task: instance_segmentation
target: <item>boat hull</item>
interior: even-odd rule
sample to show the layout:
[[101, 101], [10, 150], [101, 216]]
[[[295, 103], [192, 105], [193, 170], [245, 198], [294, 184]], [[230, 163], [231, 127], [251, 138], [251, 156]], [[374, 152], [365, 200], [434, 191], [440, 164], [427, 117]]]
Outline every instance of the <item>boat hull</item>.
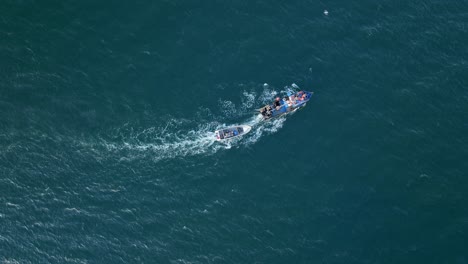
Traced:
[[247, 125], [239, 125], [241, 126], [237, 126], [229, 127], [218, 130], [215, 131], [215, 136], [217, 141], [223, 141], [243, 136], [244, 135], [251, 131], [252, 127]]
[[311, 97], [313, 94], [313, 92], [309, 92], [305, 91], [303, 92], [307, 95], [305, 99], [303, 100], [296, 100], [294, 105], [288, 106], [284, 104], [275, 109], [274, 110], [272, 106], [270, 106], [271, 111], [267, 114], [262, 112], [262, 116], [264, 120], [268, 120], [277, 117], [282, 116], [286, 114], [291, 113], [301, 108], [306, 106], [307, 102], [311, 99]]

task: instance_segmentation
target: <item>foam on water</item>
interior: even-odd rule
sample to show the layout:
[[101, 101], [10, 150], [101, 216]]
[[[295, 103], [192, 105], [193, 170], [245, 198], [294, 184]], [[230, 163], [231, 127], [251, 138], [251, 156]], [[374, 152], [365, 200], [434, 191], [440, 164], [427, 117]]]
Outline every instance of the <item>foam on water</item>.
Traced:
[[185, 129], [187, 121], [183, 121], [176, 119], [172, 119], [165, 124], [159, 127], [153, 127], [137, 131], [131, 127], [124, 127], [117, 129], [116, 135], [119, 135], [114, 142], [109, 142], [109, 139], [100, 138], [100, 143], [107, 151], [118, 152], [122, 160], [131, 160], [143, 157], [151, 156], [156, 161], [164, 159], [208, 153], [213, 153], [220, 149], [230, 147], [222, 144], [215, 144], [214, 131], [221, 125], [217, 122], [212, 122], [196, 126], [191, 129]]
[[[131, 160], [150, 156], [157, 161], [179, 157], [199, 155], [211, 155], [222, 149], [229, 149], [235, 147], [247, 146], [258, 142], [263, 135], [273, 134], [283, 127], [286, 117], [277, 118], [266, 122], [257, 111], [255, 107], [271, 102], [272, 98], [277, 92], [264, 85], [262, 92], [258, 94], [254, 91], [243, 91], [240, 106], [236, 106], [232, 101], [218, 99], [218, 103], [222, 116], [218, 117], [212, 117], [212, 120], [199, 124], [187, 119], [180, 119], [172, 118], [161, 125], [142, 129], [135, 128], [130, 124], [126, 124], [112, 131], [110, 139], [99, 138], [99, 144], [109, 151], [118, 153], [122, 160]], [[214, 131], [222, 128], [243, 124], [252, 126], [252, 131], [245, 136], [221, 142], [216, 141]], [[231, 123], [221, 122], [227, 118], [240, 118], [239, 122]], [[287, 91], [294, 91], [294, 83], [291, 89], [287, 87]], [[247, 120], [244, 116], [250, 116]], [[198, 111], [206, 112], [202, 109]]]

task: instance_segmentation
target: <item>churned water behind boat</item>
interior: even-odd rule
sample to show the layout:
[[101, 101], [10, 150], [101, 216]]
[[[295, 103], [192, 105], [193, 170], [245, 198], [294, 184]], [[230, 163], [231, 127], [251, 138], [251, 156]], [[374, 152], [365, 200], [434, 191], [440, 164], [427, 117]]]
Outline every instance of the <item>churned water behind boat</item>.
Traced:
[[[350, 1], [63, 1], [3, 0], [0, 5], [0, 263], [425, 263], [467, 263], [468, 191], [468, 148], [467, 1], [376, 1], [372, 0]], [[257, 110], [278, 95], [303, 89], [316, 92], [307, 106], [289, 115], [263, 122]], [[216, 142], [214, 130], [241, 124], [252, 126], [252, 130], [238, 140]]]

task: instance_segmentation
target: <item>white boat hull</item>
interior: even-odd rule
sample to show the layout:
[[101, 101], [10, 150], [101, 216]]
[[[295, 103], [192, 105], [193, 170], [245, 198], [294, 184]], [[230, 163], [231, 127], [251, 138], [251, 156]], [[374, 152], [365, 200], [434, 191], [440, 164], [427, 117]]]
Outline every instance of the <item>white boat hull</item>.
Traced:
[[231, 139], [239, 137], [244, 135], [251, 131], [252, 127], [247, 125], [240, 125], [238, 126], [234, 126], [221, 129], [215, 131], [215, 136], [217, 141], [222, 141]]

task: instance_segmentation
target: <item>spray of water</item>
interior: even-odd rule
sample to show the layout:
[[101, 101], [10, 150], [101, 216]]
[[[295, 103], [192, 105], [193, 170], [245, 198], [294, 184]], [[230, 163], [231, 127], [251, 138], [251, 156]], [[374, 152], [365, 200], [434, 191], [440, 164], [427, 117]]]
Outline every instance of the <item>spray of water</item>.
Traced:
[[[113, 141], [106, 140], [101, 138], [100, 143], [107, 151], [118, 152], [122, 159], [132, 159], [151, 156], [156, 161], [180, 157], [199, 155], [208, 155], [213, 154], [222, 149], [229, 149], [235, 147], [244, 147], [258, 142], [262, 136], [274, 133], [283, 127], [286, 117], [281, 117], [268, 121], [264, 121], [260, 114], [257, 112], [256, 107], [270, 102], [277, 93], [265, 84], [261, 93], [258, 94], [254, 91], [244, 91], [242, 94], [241, 104], [237, 105], [231, 101], [221, 100], [218, 101], [220, 111], [223, 115], [219, 117], [214, 116], [212, 121], [199, 124], [187, 119], [170, 119], [161, 125], [156, 127], [152, 127], [141, 130], [134, 129], [131, 124], [127, 124], [113, 131]], [[223, 127], [239, 125], [243, 123], [252, 127], [252, 131], [245, 136], [221, 142], [215, 140], [214, 131]], [[222, 123], [217, 120], [229, 119], [236, 118], [240, 119], [238, 123]], [[299, 88], [294, 84], [289, 87], [285, 87], [283, 92], [293, 92]]]

